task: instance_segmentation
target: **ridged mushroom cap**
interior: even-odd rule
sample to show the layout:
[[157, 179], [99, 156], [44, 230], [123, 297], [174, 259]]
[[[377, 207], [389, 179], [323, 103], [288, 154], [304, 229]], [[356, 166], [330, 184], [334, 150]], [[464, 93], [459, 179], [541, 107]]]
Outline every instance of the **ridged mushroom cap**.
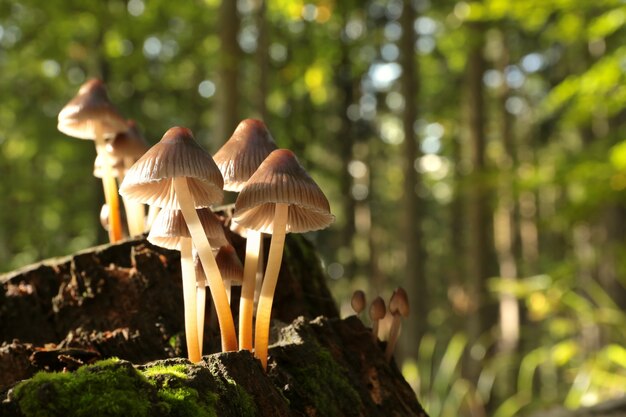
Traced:
[[134, 120], [127, 120], [127, 130], [118, 134], [107, 143], [105, 149], [113, 158], [128, 158], [137, 161], [149, 148], [148, 143], [140, 132], [136, 123]]
[[243, 266], [233, 246], [228, 244], [221, 247], [215, 258], [223, 279], [225, 281], [231, 281], [232, 284], [241, 286], [243, 279]]
[[386, 308], [384, 300], [378, 295], [373, 301], [369, 309], [369, 316], [372, 321], [381, 319], [385, 317], [386, 313]]
[[219, 204], [223, 197], [223, 178], [211, 156], [194, 140], [192, 132], [188, 128], [178, 127], [173, 127], [166, 132], [161, 140], [147, 151], [128, 171], [120, 187], [120, 194], [132, 201], [156, 206], [167, 209], [180, 209], [178, 200], [173, 189], [173, 177], [187, 177], [190, 191], [194, 199], [196, 208], [207, 207], [214, 204]]
[[365, 308], [366, 304], [366, 298], [365, 293], [361, 290], [356, 290], [353, 294], [351, 300], [351, 306], [356, 313], [358, 314], [362, 312]]
[[402, 287], [398, 287], [393, 293], [389, 305], [389, 309], [390, 313], [396, 315], [398, 314], [405, 318], [408, 317], [410, 311], [409, 306], [408, 296], [406, 292]]
[[[180, 239], [191, 237], [182, 213], [180, 210], [161, 210], [155, 219], [147, 239], [154, 245], [174, 250], [180, 250]], [[228, 244], [222, 224], [214, 213], [208, 208], [197, 209], [198, 216], [212, 248], [216, 248]]]
[[78, 94], [67, 103], [60, 112], [58, 116], [58, 130], [69, 136], [89, 140], [94, 140], [98, 129], [105, 138], [114, 136], [118, 133], [125, 131], [127, 128], [125, 119], [119, 113], [110, 101], [104, 85], [102, 81], [97, 79], [91, 79], [82, 85], [79, 90]]
[[287, 231], [301, 233], [325, 228], [334, 221], [334, 217], [330, 212], [329, 202], [319, 187], [306, 172], [292, 152], [285, 149], [280, 149], [272, 152], [262, 163], [241, 191], [236, 201], [234, 219], [237, 223], [250, 229], [268, 233], [273, 233], [273, 221], [276, 202], [289, 204]]
[[218, 151], [213, 157], [224, 178], [224, 190], [230, 191], [239, 192], [245, 185], [248, 180], [271, 152], [278, 149], [268, 129], [263, 121], [254, 119], [246, 119], [241, 121], [230, 138]]

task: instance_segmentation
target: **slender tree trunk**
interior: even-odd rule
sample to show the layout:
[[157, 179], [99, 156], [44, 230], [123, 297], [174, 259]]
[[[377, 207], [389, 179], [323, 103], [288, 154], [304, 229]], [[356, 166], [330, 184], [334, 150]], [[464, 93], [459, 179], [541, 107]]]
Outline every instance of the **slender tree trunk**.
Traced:
[[255, 111], [262, 120], [266, 120], [268, 115], [266, 101], [268, 93], [268, 83], [269, 63], [268, 56], [269, 34], [269, 29], [266, 18], [266, 14], [267, 4], [266, 0], [258, 0], [256, 19], [256, 23], [258, 31], [257, 48], [255, 58], [256, 64], [256, 68], [258, 75], [258, 81]]
[[[466, 277], [466, 288], [474, 309], [465, 321], [470, 344], [476, 343], [481, 335], [492, 326], [495, 316], [488, 311], [486, 281], [489, 276], [491, 239], [490, 228], [490, 212], [488, 202], [489, 195], [485, 178], [486, 173], [485, 152], [485, 115], [482, 83], [485, 66], [483, 54], [484, 38], [483, 28], [477, 24], [470, 27], [470, 47], [466, 70], [466, 97], [465, 101], [467, 121], [466, 138], [470, 171], [467, 194], [466, 217], [467, 240], [465, 253]], [[476, 380], [482, 368], [480, 360], [467, 355], [465, 373], [472, 380]]]
[[216, 99], [217, 103], [215, 130], [215, 140], [219, 143], [223, 143], [231, 134], [239, 121], [238, 109], [239, 105], [239, 69], [241, 57], [241, 50], [238, 43], [237, 36], [240, 24], [236, 1], [222, 0], [219, 10], [220, 57], [218, 71], [217, 95]]
[[414, 51], [417, 36], [414, 27], [416, 13], [411, 0], [405, 0], [400, 22], [402, 27], [402, 36], [400, 40], [400, 61], [402, 68], [401, 84], [405, 99], [405, 105], [402, 119], [404, 135], [404, 217], [403, 228], [406, 260], [405, 269], [405, 286], [411, 300], [411, 313], [404, 330], [406, 335], [403, 339], [402, 351], [406, 354], [416, 356], [420, 340], [426, 329], [429, 306], [428, 290], [424, 264], [425, 256], [423, 245], [421, 228], [424, 204], [420, 197], [420, 192], [422, 185], [421, 175], [415, 168], [415, 162], [421, 156], [414, 130], [414, 124], [418, 117], [418, 110], [417, 103], [419, 91], [417, 56]]

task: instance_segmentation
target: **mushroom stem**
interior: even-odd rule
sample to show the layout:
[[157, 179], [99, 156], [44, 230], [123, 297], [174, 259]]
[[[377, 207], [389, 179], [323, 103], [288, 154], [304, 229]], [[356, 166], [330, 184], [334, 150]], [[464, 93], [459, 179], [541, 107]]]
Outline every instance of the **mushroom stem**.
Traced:
[[190, 238], [181, 238], [180, 244], [181, 250], [181, 264], [183, 288], [185, 326], [185, 332], [187, 344], [188, 357], [191, 362], [196, 363], [201, 360], [201, 351], [199, 346], [198, 337], [196, 309], [196, 276], [192, 253], [192, 242]]
[[274, 294], [281, 265], [289, 210], [289, 205], [282, 203], [276, 203], [273, 225], [273, 231], [266, 270], [257, 311], [255, 333], [255, 357], [261, 361], [264, 371], [267, 367], [267, 360], [271, 312]]
[[203, 348], [204, 326], [205, 317], [206, 295], [206, 280], [202, 279], [202, 277], [196, 275], [196, 304], [197, 326], [198, 343], [199, 347], [200, 354], [202, 354]]
[[379, 324], [380, 320], [376, 319], [372, 321], [372, 339], [375, 344], [379, 343], [378, 342], [378, 336]]
[[401, 318], [400, 314], [394, 314], [389, 334], [388, 341], [385, 351], [385, 357], [388, 362], [393, 355], [393, 354], [398, 337], [401, 323]]
[[103, 170], [102, 181], [105, 199], [106, 204], [109, 206], [109, 227], [108, 231], [110, 243], [114, 243], [122, 239], [122, 229], [120, 215], [120, 211], [117, 184], [112, 172], [110, 161], [105, 149], [105, 142], [98, 128], [96, 131], [95, 140], [97, 153], [103, 155]]
[[259, 257], [262, 232], [252, 230], [248, 230], [247, 235], [245, 260], [239, 312], [239, 339], [240, 349], [252, 351], [252, 328], [254, 304], [256, 274]]
[[145, 224], [144, 232], [149, 232], [151, 228], [154, 221], [158, 215], [160, 211], [160, 208], [156, 206], [152, 205], [150, 207], [149, 205], [148, 215]]
[[212, 252], [210, 244], [197, 214], [192, 195], [190, 193], [186, 177], [178, 177], [173, 179], [174, 190], [177, 194], [180, 207], [184, 218], [187, 224], [191, 237], [200, 257], [201, 263], [205, 272], [217, 314], [221, 334], [222, 348], [223, 351], [230, 351], [237, 350], [237, 341], [233, 319], [229, 304], [227, 299], [222, 277]]
[[[122, 197], [124, 208], [126, 215], [128, 230], [130, 236], [136, 236], [140, 235], [144, 233], [145, 215], [144, 206], [143, 204], [134, 202]], [[120, 184], [121, 184], [125, 175], [119, 175], [118, 180]]]
[[230, 280], [226, 280], [225, 282], [224, 280], [224, 285], [229, 305], [231, 304], [232, 285], [232, 283]]
[[261, 236], [259, 246], [259, 259], [258, 259], [256, 275], [255, 280], [254, 305], [255, 315], [256, 317], [256, 309], [257, 309], [263, 281], [264, 271], [264, 241], [262, 233]]

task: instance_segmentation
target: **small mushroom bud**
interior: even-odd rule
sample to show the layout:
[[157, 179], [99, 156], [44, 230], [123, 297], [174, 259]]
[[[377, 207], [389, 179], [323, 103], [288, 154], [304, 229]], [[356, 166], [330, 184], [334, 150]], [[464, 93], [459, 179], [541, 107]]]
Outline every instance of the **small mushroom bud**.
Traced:
[[369, 314], [372, 324], [372, 338], [375, 344], [378, 340], [378, 336], [379, 320], [385, 317], [386, 312], [386, 308], [384, 300], [379, 296], [373, 300], [371, 306], [370, 304]]
[[352, 296], [351, 303], [352, 310], [353, 309], [354, 310], [357, 316], [365, 309], [366, 303], [366, 298], [365, 293], [361, 290], [355, 290]]
[[391, 360], [399, 334], [401, 321], [401, 317], [408, 317], [409, 313], [409, 307], [408, 296], [406, 292], [403, 288], [399, 287], [394, 292], [390, 300], [389, 309], [390, 313], [393, 315], [393, 319], [389, 335], [388, 342], [385, 352], [386, 359]]

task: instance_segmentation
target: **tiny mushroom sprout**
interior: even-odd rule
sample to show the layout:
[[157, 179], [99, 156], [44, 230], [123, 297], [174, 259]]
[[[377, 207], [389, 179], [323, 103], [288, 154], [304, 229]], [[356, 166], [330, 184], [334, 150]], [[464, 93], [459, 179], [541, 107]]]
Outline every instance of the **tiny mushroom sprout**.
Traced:
[[216, 261], [222, 274], [229, 302], [232, 304], [231, 291], [231, 286], [241, 286], [243, 281], [244, 268], [233, 246], [229, 244], [221, 247], [216, 257]]
[[273, 298], [281, 264], [286, 232], [301, 233], [325, 228], [333, 222], [334, 217], [330, 212], [329, 202], [321, 190], [300, 164], [292, 151], [279, 149], [272, 152], [262, 163], [241, 191], [235, 203], [234, 220], [249, 229], [272, 234], [268, 259], [256, 316], [255, 337], [255, 355], [266, 370], [270, 321]]
[[351, 300], [351, 306], [352, 308], [355, 312], [357, 316], [365, 309], [366, 303], [366, 298], [365, 293], [361, 290], [356, 290], [353, 294]]
[[222, 339], [222, 350], [227, 351], [237, 350], [237, 341], [233, 319], [227, 299], [220, 272], [215, 261], [210, 244], [195, 208], [207, 207], [220, 202], [223, 197], [223, 177], [210, 155], [196, 143], [190, 130], [182, 127], [173, 127], [166, 132], [161, 140], [144, 154], [128, 171], [119, 192], [131, 201], [159, 206], [163, 209], [172, 209], [181, 210], [192, 239], [206, 273], [209, 286], [217, 313]]
[[[228, 191], [239, 192], [264, 160], [272, 152], [278, 148], [264, 122], [253, 119], [246, 119], [240, 122], [230, 139], [222, 146], [213, 157], [224, 177], [224, 189]], [[262, 251], [262, 233], [254, 230], [246, 230], [245, 234], [246, 240], [246, 250], [243, 281], [241, 293], [239, 313], [239, 341], [240, 349], [252, 351], [252, 328], [255, 291], [255, 278], [259, 261], [259, 255]]]
[[[107, 142], [105, 149], [112, 159], [121, 165], [117, 172], [117, 177], [120, 183], [122, 182], [126, 171], [147, 151], [149, 147], [147, 142], [140, 132], [135, 121], [129, 119], [127, 122], [128, 127], [127, 131], [119, 133], [113, 138]], [[128, 226], [129, 234], [134, 237], [145, 232], [145, 212], [143, 204], [132, 202], [124, 199], [124, 205]]]
[[81, 86], [77, 95], [67, 103], [58, 116], [58, 130], [69, 136], [95, 141], [97, 154], [103, 158], [102, 162], [103, 166], [102, 179], [105, 198], [105, 202], [110, 209], [108, 233], [110, 242], [114, 243], [122, 239], [122, 229], [119, 208], [119, 200], [117, 194], [117, 183], [112, 173], [109, 158], [105, 150], [106, 140], [127, 129], [126, 121], [117, 111], [109, 100], [105, 87], [101, 80], [92, 79]]
[[394, 291], [394, 292], [390, 300], [389, 307], [389, 312], [393, 315], [393, 319], [385, 352], [385, 356], [387, 360], [391, 360], [399, 334], [401, 321], [401, 317], [407, 318], [409, 314], [409, 305], [408, 296], [405, 290], [401, 286]]
[[377, 296], [373, 301], [369, 309], [369, 315], [372, 325], [372, 338], [375, 344], [378, 340], [379, 321], [385, 317], [386, 312], [386, 308], [385, 303], [381, 296]]

